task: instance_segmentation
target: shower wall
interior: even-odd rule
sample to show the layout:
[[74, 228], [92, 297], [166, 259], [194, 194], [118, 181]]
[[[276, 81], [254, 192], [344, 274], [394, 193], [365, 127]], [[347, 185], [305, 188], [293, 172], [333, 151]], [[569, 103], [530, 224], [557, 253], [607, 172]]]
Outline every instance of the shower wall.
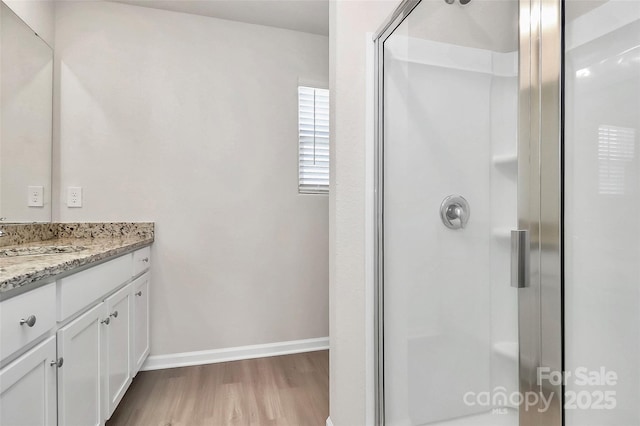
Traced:
[[[385, 43], [385, 173], [384, 177], [385, 299], [385, 406], [387, 425], [420, 425], [489, 410], [485, 407], [469, 406], [462, 400], [465, 393], [489, 391], [497, 385], [517, 391], [517, 293], [509, 284], [509, 230], [516, 224], [516, 184], [517, 56], [515, 52], [504, 53], [416, 38], [399, 28]], [[439, 216], [440, 202], [450, 194], [461, 194], [470, 203], [471, 215], [466, 229], [452, 231], [443, 225]]]
[[[591, 3], [591, 10], [585, 11], [585, 4], [573, 0], [566, 3], [566, 50], [565, 147], [565, 368], [572, 376], [567, 380], [566, 421], [568, 426], [640, 425], [640, 182], [640, 166], [638, 158], [640, 151], [640, 1], [615, 1]], [[600, 375], [601, 370], [614, 373], [618, 379], [605, 383], [580, 383], [579, 370]], [[609, 398], [603, 400], [604, 392], [609, 392]]]

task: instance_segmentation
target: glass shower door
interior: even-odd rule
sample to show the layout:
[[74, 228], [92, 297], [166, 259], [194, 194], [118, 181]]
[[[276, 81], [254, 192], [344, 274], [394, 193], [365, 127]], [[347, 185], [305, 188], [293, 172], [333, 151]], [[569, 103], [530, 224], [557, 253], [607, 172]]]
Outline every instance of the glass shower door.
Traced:
[[[566, 238], [565, 325], [566, 371], [572, 374], [567, 381], [565, 415], [567, 426], [640, 425], [640, 2], [615, 0], [592, 2], [566, 0], [565, 5], [565, 174]], [[593, 379], [589, 381], [581, 380], [588, 373]]]
[[378, 421], [387, 425], [555, 426], [562, 424], [562, 387], [540, 372], [558, 374], [562, 371], [560, 145], [560, 0], [406, 0], [377, 38], [378, 72], [377, 259], [378, 313]]
[[518, 425], [518, 290], [510, 286], [510, 230], [518, 227], [517, 199], [518, 173], [518, 1], [444, 1], [422, 1], [383, 43], [383, 106], [384, 110], [382, 184], [383, 235], [384, 367], [384, 419], [386, 425]]

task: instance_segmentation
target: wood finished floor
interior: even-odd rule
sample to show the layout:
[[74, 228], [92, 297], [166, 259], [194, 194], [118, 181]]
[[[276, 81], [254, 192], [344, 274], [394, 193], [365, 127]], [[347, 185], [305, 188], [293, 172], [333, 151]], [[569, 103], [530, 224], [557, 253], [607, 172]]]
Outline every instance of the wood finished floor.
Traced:
[[324, 425], [329, 413], [329, 389], [328, 350], [306, 353], [162, 370], [139, 372], [106, 426], [181, 426], [256, 425], [317, 426]]

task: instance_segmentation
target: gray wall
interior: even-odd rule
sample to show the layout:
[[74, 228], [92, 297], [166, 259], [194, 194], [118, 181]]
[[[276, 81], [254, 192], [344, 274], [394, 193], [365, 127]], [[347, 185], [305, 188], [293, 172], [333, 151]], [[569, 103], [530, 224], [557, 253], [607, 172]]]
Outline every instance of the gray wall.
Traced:
[[[56, 8], [56, 69], [58, 80], [56, 108], [60, 126], [55, 133], [54, 179], [60, 189], [54, 213], [60, 221], [156, 221], [156, 241], [153, 247], [151, 313], [152, 355], [203, 350], [328, 336], [328, 196], [297, 194], [297, 85], [299, 80], [328, 81], [328, 37], [108, 2], [60, 2]], [[67, 186], [83, 186], [84, 207], [77, 209], [67, 208], [65, 198]]]

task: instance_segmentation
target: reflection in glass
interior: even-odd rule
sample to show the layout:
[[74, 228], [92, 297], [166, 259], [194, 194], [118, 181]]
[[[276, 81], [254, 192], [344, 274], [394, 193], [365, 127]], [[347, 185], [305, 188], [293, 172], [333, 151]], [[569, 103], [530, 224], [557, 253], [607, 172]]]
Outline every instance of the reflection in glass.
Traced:
[[[51, 146], [52, 124], [52, 49], [39, 37], [5, 4], [1, 2], [0, 13], [0, 170], [0, 216], [7, 222], [47, 222], [51, 220]], [[28, 186], [43, 187], [44, 196], [42, 206], [28, 206]]]
[[584, 399], [596, 392], [615, 392], [615, 409], [591, 409], [590, 403], [564, 411], [567, 426], [640, 425], [640, 193], [639, 189], [640, 115], [640, 2], [623, 0], [595, 1], [567, 0], [565, 4], [565, 191], [565, 370], [575, 372], [578, 367], [597, 372], [602, 368], [618, 376], [616, 386], [588, 386], [569, 379], [565, 390]]

